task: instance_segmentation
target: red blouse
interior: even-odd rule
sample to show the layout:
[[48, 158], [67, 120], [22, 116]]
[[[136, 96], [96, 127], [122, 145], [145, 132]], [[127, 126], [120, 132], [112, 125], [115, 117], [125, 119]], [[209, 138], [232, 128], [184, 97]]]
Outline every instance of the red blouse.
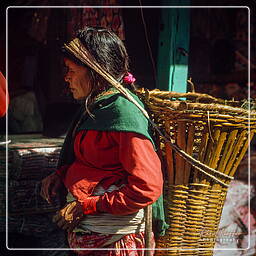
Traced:
[[[130, 132], [119, 132], [115, 131], [111, 132], [90, 130], [91, 131], [80, 131], [76, 136], [74, 145], [74, 149], [76, 160], [69, 166], [65, 166], [56, 172], [61, 176], [64, 183], [67, 188], [77, 200], [82, 201], [85, 214], [93, 214], [97, 213], [96, 204], [100, 211], [106, 212], [118, 215], [125, 215], [133, 213], [157, 200], [162, 192], [163, 180], [160, 161], [150, 141], [142, 135]], [[92, 196], [93, 191], [98, 184], [102, 185], [105, 189], [114, 184], [118, 185], [126, 184], [118, 190], [99, 196]]]

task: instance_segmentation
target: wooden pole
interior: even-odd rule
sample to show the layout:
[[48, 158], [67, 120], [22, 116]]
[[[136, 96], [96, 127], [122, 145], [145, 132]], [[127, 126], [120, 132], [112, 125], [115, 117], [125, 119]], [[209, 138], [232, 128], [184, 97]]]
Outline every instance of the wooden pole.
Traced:
[[[152, 248], [152, 243], [151, 245], [152, 237], [152, 205], [148, 205], [145, 209], [145, 248]], [[151, 256], [151, 250], [145, 250], [145, 256]]]

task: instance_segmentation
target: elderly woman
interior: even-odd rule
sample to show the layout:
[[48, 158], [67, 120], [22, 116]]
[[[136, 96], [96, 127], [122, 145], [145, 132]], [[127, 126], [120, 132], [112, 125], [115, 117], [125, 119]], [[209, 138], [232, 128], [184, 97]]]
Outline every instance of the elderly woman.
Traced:
[[[64, 185], [68, 192], [67, 197], [67, 205], [56, 214], [54, 220], [58, 226], [68, 231], [68, 240], [71, 248], [85, 248], [85, 250], [74, 250], [79, 255], [144, 255], [144, 251], [136, 249], [145, 247], [144, 234], [145, 227], [144, 208], [157, 200], [162, 192], [163, 181], [160, 161], [155, 151], [148, 122], [139, 109], [109, 84], [104, 78], [83, 62], [81, 60], [84, 54], [82, 50], [79, 54], [73, 52], [66, 44], [64, 48], [64, 60], [67, 70], [65, 77], [74, 98], [82, 102], [82, 109], [75, 118], [66, 137], [61, 154], [58, 170], [53, 174], [45, 178], [42, 182], [41, 195], [49, 202], [59, 189]], [[137, 96], [131, 92], [134, 79], [129, 72], [128, 56], [123, 42], [112, 32], [103, 28], [86, 27], [78, 33], [76, 40], [87, 50], [90, 58], [109, 74], [129, 89], [130, 95], [143, 107]], [[104, 251], [96, 251], [86, 250], [86, 248], [111, 248]]]

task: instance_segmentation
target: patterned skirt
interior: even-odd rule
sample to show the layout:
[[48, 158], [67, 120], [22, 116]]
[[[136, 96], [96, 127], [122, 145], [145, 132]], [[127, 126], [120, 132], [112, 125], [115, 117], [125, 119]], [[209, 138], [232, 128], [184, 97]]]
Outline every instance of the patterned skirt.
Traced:
[[[145, 252], [142, 248], [145, 248], [144, 232], [139, 232], [141, 233], [136, 233], [124, 235], [121, 239], [103, 248], [110, 248], [107, 250], [74, 250], [77, 255], [81, 256], [85, 255], [90, 256], [144, 256]], [[70, 248], [102, 248], [107, 241], [113, 237], [113, 235], [109, 235], [92, 232], [89, 234], [79, 235], [71, 231], [68, 235], [68, 239]], [[152, 239], [151, 243], [153, 248], [155, 245], [153, 233], [152, 234]], [[154, 250], [152, 249], [151, 254], [152, 255], [154, 254]]]

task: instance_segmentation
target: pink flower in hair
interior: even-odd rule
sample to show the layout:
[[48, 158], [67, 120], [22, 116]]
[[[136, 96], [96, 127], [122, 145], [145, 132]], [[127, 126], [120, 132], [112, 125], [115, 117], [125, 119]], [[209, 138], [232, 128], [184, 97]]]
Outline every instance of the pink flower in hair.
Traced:
[[135, 82], [136, 80], [132, 74], [128, 72], [126, 76], [125, 75], [123, 79], [124, 83], [129, 84], [131, 84]]

